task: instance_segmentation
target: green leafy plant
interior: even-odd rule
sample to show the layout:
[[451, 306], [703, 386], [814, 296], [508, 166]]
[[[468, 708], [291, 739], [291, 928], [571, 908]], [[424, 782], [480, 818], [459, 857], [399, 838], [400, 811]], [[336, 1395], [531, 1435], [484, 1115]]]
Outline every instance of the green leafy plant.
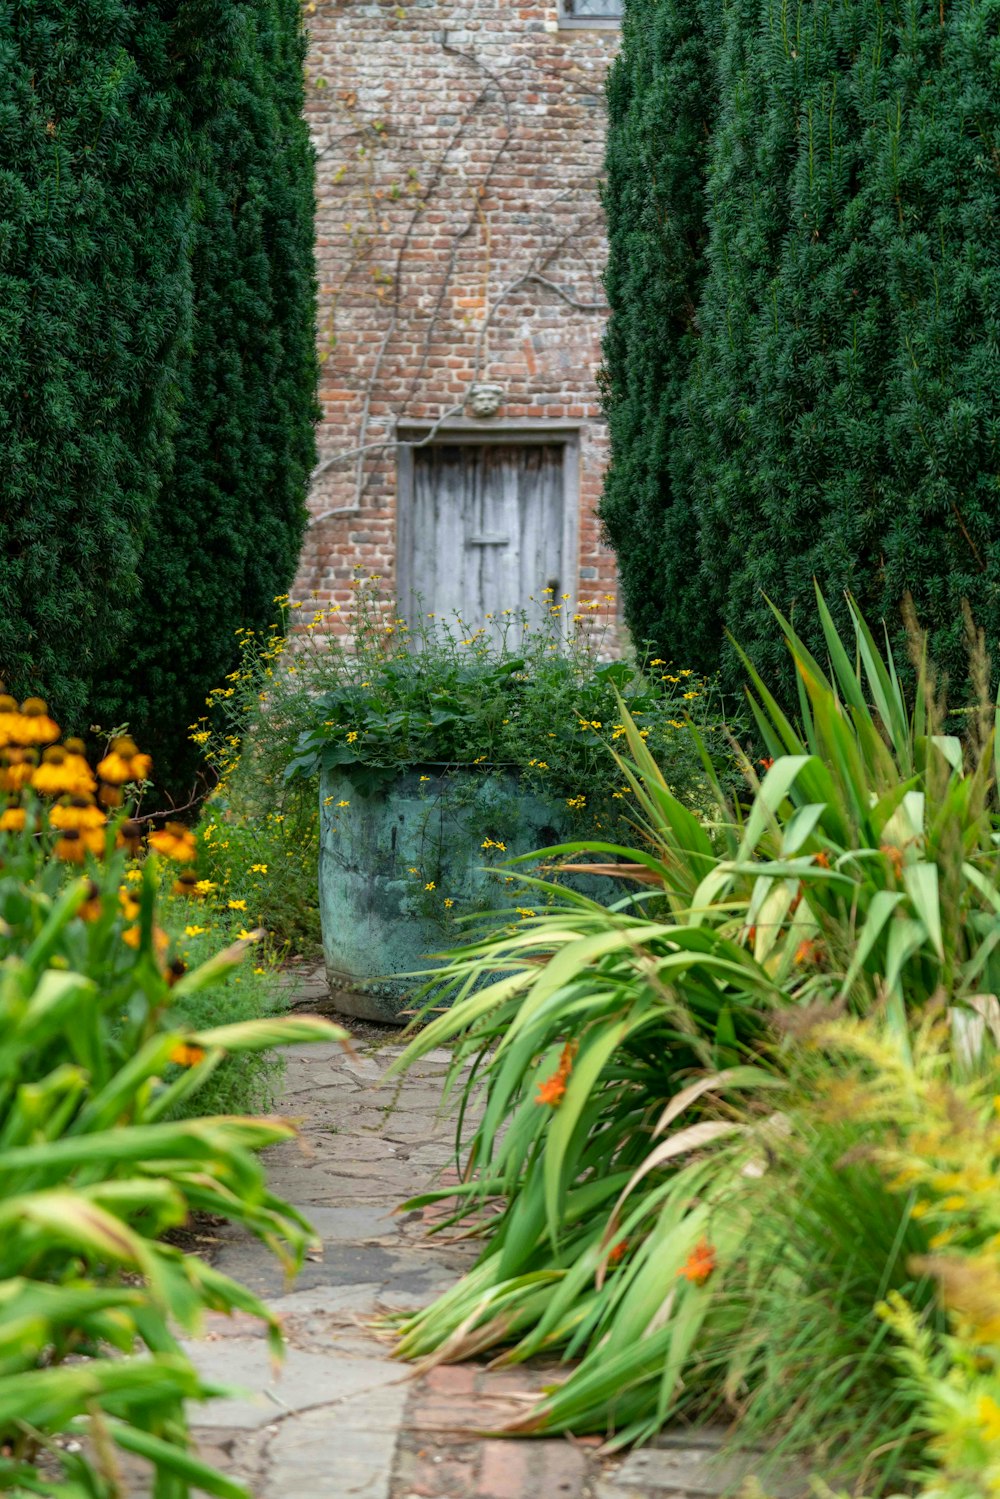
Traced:
[[182, 1499], [193, 1489], [234, 1499], [247, 1499], [244, 1487], [200, 1461], [189, 1446], [185, 1401], [217, 1393], [199, 1378], [177, 1336], [197, 1331], [207, 1310], [248, 1312], [265, 1320], [275, 1352], [281, 1331], [263, 1303], [244, 1287], [163, 1239], [197, 1212], [225, 1217], [261, 1238], [294, 1274], [312, 1235], [300, 1213], [269, 1191], [258, 1151], [295, 1133], [284, 1120], [195, 1116], [194, 1100], [231, 1058], [252, 1058], [289, 1042], [344, 1039], [343, 1031], [314, 1016], [191, 1026], [191, 1008], [236, 969], [252, 941], [240, 940], [192, 968], [160, 920], [174, 879], [158, 861], [170, 860], [181, 886], [195, 846], [190, 832], [173, 824], [148, 835], [151, 850], [139, 864], [144, 830], [123, 810], [107, 821], [98, 800], [115, 803], [147, 772], [149, 759], [119, 739], [93, 772], [73, 741], [43, 749], [60, 732], [41, 703], [0, 703], [0, 785], [12, 796], [0, 824], [0, 1489], [64, 1498], [111, 1499], [121, 1491], [114, 1450], [132, 1453], [152, 1465], [155, 1499]]
[[[457, 620], [421, 617], [410, 630], [379, 591], [379, 578], [355, 579], [355, 604], [346, 635], [339, 607], [312, 609], [279, 597], [292, 633], [241, 631], [241, 666], [214, 690], [191, 732], [219, 779], [201, 822], [202, 863], [215, 883], [248, 900], [265, 925], [296, 952], [318, 944], [318, 912], [314, 873], [319, 841], [318, 774], [341, 769], [364, 796], [415, 768], [425, 773], [428, 821], [436, 820], [443, 776], [450, 805], [475, 796], [477, 783], [496, 782], [498, 802], [511, 773], [583, 830], [604, 830], [624, 820], [632, 793], [606, 749], [625, 738], [618, 700], [626, 701], [679, 795], [690, 802], [708, 801], [708, 787], [688, 719], [694, 716], [708, 742], [722, 749], [722, 723], [712, 685], [655, 657], [639, 667], [601, 660], [603, 629], [591, 610], [565, 621], [564, 602], [546, 603], [541, 625], [513, 611], [474, 629]], [[435, 917], [461, 904], [461, 891], [437, 891]], [[413, 869], [413, 900], [418, 906], [434, 871]], [[503, 854], [502, 832], [484, 828], [484, 851]]]
[[[544, 1350], [578, 1362], [517, 1429], [600, 1430], [618, 1442], [646, 1438], [676, 1410], [720, 1401], [747, 1313], [745, 1242], [752, 1229], [761, 1165], [774, 1154], [772, 1117], [791, 1087], [796, 1033], [824, 1014], [878, 1015], [905, 1058], [912, 1025], [946, 994], [959, 1037], [980, 1022], [980, 995], [991, 990], [998, 908], [993, 709], [986, 702], [951, 735], [925, 667], [911, 708], [889, 648], [881, 652], [853, 603], [854, 651], [847, 652], [820, 595], [818, 616], [831, 663], [826, 673], [781, 615], [776, 616], [801, 685], [797, 728], [751, 668], [750, 707], [769, 753], [763, 766], [742, 762], [752, 795], [746, 807], [734, 801], [711, 835], [671, 790], [626, 709], [620, 709], [628, 752], [618, 764], [633, 793], [639, 845], [594, 841], [544, 851], [639, 886], [611, 908], [564, 894], [544, 915], [456, 953], [428, 992], [428, 1007], [447, 1006], [412, 1041], [402, 1066], [444, 1042], [456, 1047], [450, 1086], [466, 1101], [482, 1086], [482, 1118], [461, 1132], [463, 1183], [435, 1195], [458, 1198], [459, 1217], [489, 1201], [481, 1260], [455, 1289], [405, 1324], [400, 1355], [437, 1361], [497, 1347], [513, 1360]], [[871, 1218], [884, 1226], [861, 1296], [909, 1283], [896, 1245], [903, 1282], [886, 1271], [901, 1211], [875, 1190]], [[823, 1222], [819, 1163], [810, 1207], [803, 1206], [800, 1243]], [[816, 1416], [829, 1389], [814, 1380]], [[705, 772], [725, 799], [706, 753]]]

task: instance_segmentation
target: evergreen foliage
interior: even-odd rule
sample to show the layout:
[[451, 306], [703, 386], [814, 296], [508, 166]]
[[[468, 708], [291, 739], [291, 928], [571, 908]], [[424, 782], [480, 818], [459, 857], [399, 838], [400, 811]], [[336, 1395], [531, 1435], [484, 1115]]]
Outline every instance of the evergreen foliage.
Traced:
[[214, 0], [215, 21], [202, 50], [194, 123], [197, 157], [196, 209], [192, 253], [193, 321], [190, 358], [183, 369], [173, 470], [157, 501], [155, 523], [140, 569], [144, 605], [114, 674], [123, 691], [103, 708], [105, 720], [128, 720], [153, 754], [161, 783], [177, 795], [189, 790], [199, 762], [191, 746], [178, 750], [189, 724], [205, 713], [205, 698], [239, 663], [239, 628], [262, 629], [279, 617], [273, 598], [287, 589], [294, 574], [306, 516], [304, 500], [315, 453], [315, 292], [312, 244], [313, 160], [303, 112], [304, 37], [297, 0]]
[[187, 252], [188, 196], [184, 133], [178, 126], [170, 44], [173, 5], [156, 1], [139, 6], [118, 0], [4, 0], [0, 4], [0, 675], [20, 695], [42, 691], [66, 723], [79, 722], [92, 684], [124, 630], [137, 587], [137, 564], [157, 489], [168, 465], [177, 361], [190, 301]]
[[[731, 681], [739, 674], [722, 638], [728, 627], [768, 672], [792, 683], [772, 634], [765, 593], [787, 612], [808, 607], [814, 575], [832, 602], [847, 588], [896, 635], [906, 592], [932, 634], [931, 653], [957, 677], [964, 671], [961, 600], [968, 599], [996, 657], [1000, 635], [1000, 2], [991, 0], [824, 0], [793, 8], [756, 0], [730, 0], [705, 43], [705, 90], [719, 105], [709, 121], [701, 89], [678, 90], [668, 39], [690, 21], [690, 0], [648, 0], [635, 4], [613, 80], [608, 202], [611, 255], [608, 287], [613, 309], [607, 352], [613, 461], [603, 513], [622, 560], [627, 614], [635, 632], [707, 669], [721, 660]], [[672, 225], [682, 221], [702, 258], [687, 337], [669, 334], [663, 299], [670, 296]], [[627, 145], [638, 120], [673, 107], [682, 119], [646, 135], [645, 158]], [[707, 131], [696, 184], [690, 141]], [[662, 188], [686, 171], [689, 192], [671, 195]], [[649, 556], [659, 559], [654, 577], [641, 573]]]

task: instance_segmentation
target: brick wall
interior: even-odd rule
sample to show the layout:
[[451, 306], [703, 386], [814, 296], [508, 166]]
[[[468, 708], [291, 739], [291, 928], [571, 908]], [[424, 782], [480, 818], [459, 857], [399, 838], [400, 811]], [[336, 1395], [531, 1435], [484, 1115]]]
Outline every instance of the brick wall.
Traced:
[[576, 584], [579, 605], [615, 592], [612, 554], [601, 542], [596, 512], [607, 447], [596, 384], [605, 306], [600, 276], [605, 252], [599, 196], [605, 122], [603, 79], [618, 39], [615, 28], [557, 29], [557, 8], [530, 0], [315, 0], [305, 6], [311, 36], [308, 113], [318, 153], [317, 260], [319, 273], [322, 424], [318, 436], [321, 462], [310, 498], [312, 516], [295, 592], [346, 606], [355, 563], [393, 580], [396, 566], [395, 450], [386, 443], [400, 418], [430, 421], [462, 409], [473, 381], [495, 381], [505, 388], [500, 419], [578, 419], [581, 424], [579, 554]]

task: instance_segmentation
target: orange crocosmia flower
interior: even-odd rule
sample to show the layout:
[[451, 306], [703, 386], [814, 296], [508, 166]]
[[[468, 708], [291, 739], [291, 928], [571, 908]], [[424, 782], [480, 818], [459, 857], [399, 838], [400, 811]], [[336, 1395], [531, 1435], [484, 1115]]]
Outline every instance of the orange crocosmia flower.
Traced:
[[794, 960], [796, 964], [817, 963], [822, 955], [822, 945], [814, 939], [805, 939], [798, 945]]
[[171, 1050], [168, 1060], [182, 1066], [192, 1066], [201, 1062], [207, 1054], [203, 1048], [194, 1044], [186, 1043], [180, 1043]]
[[896, 878], [901, 880], [903, 869], [903, 850], [895, 845], [889, 844], [882, 844], [879, 849], [889, 860], [892, 865]]
[[765, 772], [769, 771], [772, 767], [774, 763], [773, 757], [764, 757], [758, 760], [758, 764], [763, 768]]
[[704, 1284], [717, 1266], [716, 1249], [706, 1239], [702, 1238], [688, 1257], [687, 1261], [678, 1273], [693, 1284], [700, 1285]]
[[824, 849], [815, 854], [814, 861], [816, 865], [825, 869], [831, 869], [829, 856]]
[[612, 1247], [608, 1254], [608, 1264], [616, 1264], [623, 1258], [628, 1248], [628, 1243], [627, 1239], [622, 1239]]
[[562, 1100], [565, 1095], [568, 1078], [572, 1069], [572, 1064], [577, 1048], [576, 1042], [567, 1042], [563, 1047], [558, 1066], [554, 1074], [539, 1086], [536, 1102], [556, 1107]]

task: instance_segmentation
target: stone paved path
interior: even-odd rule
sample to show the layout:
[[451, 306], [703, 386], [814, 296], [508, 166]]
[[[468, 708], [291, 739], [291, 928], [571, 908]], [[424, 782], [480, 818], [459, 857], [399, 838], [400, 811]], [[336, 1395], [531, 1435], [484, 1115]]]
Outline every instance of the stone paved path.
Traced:
[[219, 1400], [194, 1412], [200, 1449], [223, 1470], [248, 1482], [259, 1499], [631, 1499], [716, 1495], [731, 1489], [739, 1474], [733, 1463], [719, 1460], [720, 1433], [678, 1431], [656, 1447], [611, 1461], [601, 1458], [592, 1442], [477, 1438], [519, 1410], [544, 1377], [538, 1369], [492, 1370], [473, 1365], [439, 1368], [417, 1380], [389, 1357], [390, 1342], [376, 1327], [380, 1314], [419, 1307], [454, 1281], [475, 1252], [467, 1245], [428, 1237], [422, 1215], [390, 1216], [398, 1203], [424, 1188], [448, 1163], [451, 1127], [437, 1118], [447, 1054], [433, 1053], [399, 1085], [380, 1086], [383, 1074], [400, 1049], [394, 1032], [386, 1031], [387, 1045], [369, 1039], [351, 1057], [336, 1047], [308, 1046], [289, 1050], [282, 1111], [300, 1124], [301, 1137], [268, 1153], [273, 1188], [305, 1212], [323, 1238], [323, 1252], [309, 1260], [293, 1287], [285, 1285], [280, 1266], [255, 1241], [233, 1230], [223, 1230], [214, 1263], [264, 1295], [282, 1318], [289, 1350], [282, 1366], [272, 1368], [264, 1339], [253, 1319], [213, 1317], [205, 1336], [188, 1346], [204, 1376], [248, 1391], [246, 1398]]

